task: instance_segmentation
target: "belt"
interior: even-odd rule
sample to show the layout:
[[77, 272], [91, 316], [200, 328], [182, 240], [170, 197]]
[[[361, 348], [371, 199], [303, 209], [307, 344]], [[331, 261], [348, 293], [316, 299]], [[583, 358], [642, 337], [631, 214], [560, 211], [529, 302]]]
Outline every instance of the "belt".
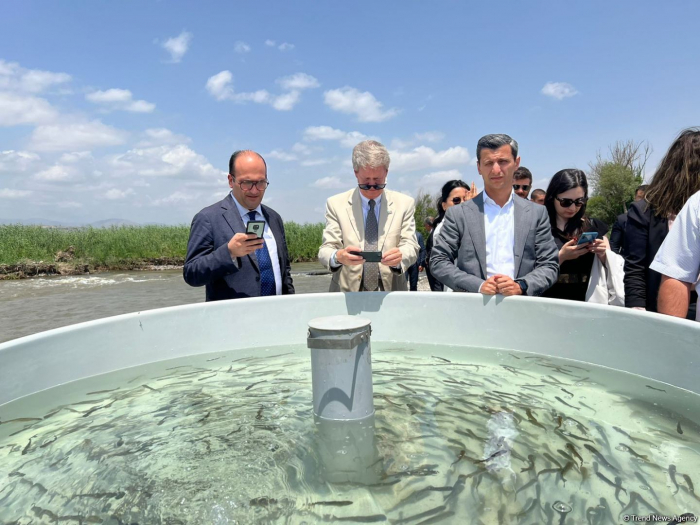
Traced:
[[558, 283], [569, 284], [583, 284], [587, 283], [589, 279], [589, 275], [583, 274], [560, 274], [558, 278]]

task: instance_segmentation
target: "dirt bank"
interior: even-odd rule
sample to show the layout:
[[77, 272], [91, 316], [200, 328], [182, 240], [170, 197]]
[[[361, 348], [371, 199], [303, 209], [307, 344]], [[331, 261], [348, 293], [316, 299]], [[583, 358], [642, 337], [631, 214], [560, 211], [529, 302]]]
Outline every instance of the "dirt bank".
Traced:
[[175, 269], [181, 268], [184, 263], [184, 258], [155, 258], [153, 259], [135, 260], [115, 262], [114, 264], [94, 264], [89, 262], [76, 260], [68, 262], [54, 262], [50, 263], [29, 261], [13, 264], [0, 265], [0, 280], [11, 279], [20, 279], [39, 276], [62, 275], [76, 275], [96, 273], [108, 271], [136, 271], [140, 270], [147, 271], [155, 271]]

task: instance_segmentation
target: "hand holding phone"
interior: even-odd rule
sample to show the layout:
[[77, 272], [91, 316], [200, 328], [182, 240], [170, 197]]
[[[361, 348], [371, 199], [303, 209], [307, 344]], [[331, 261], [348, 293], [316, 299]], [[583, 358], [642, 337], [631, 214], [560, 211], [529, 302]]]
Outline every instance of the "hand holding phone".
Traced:
[[576, 244], [578, 246], [590, 243], [596, 240], [598, 236], [598, 232], [585, 232], [580, 235], [580, 236]]
[[362, 257], [366, 262], [381, 262], [382, 258], [382, 251], [351, 251], [350, 254]]
[[248, 222], [246, 228], [246, 233], [250, 234], [254, 234], [259, 240], [263, 237], [265, 226], [265, 221], [258, 221], [252, 220]]

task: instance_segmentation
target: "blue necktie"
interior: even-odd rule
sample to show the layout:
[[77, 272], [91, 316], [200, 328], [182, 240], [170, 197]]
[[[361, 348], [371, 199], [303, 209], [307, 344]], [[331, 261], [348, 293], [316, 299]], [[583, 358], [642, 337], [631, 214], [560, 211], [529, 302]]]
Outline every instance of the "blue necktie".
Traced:
[[[260, 296], [276, 295], [276, 291], [275, 278], [270, 255], [263, 238], [263, 246], [255, 251], [256, 257], [258, 262], [260, 273]], [[252, 211], [248, 213], [249, 220], [256, 220], [256, 211]]]

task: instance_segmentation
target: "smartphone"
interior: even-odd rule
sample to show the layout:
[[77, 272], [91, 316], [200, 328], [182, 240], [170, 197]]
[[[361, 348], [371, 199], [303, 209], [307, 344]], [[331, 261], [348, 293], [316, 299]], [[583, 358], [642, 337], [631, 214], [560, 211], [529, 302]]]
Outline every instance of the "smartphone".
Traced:
[[381, 262], [382, 256], [382, 251], [360, 251], [358, 252], [348, 252], [354, 255], [358, 255], [364, 258], [366, 262], [374, 262], [378, 263]]
[[598, 232], [586, 232], [582, 233], [578, 240], [576, 244], [577, 246], [585, 244], [592, 242], [597, 239], [598, 235]]
[[265, 221], [256, 221], [252, 220], [248, 222], [246, 228], [246, 233], [251, 234], [255, 234], [257, 237], [259, 239], [263, 237], [265, 226]]

